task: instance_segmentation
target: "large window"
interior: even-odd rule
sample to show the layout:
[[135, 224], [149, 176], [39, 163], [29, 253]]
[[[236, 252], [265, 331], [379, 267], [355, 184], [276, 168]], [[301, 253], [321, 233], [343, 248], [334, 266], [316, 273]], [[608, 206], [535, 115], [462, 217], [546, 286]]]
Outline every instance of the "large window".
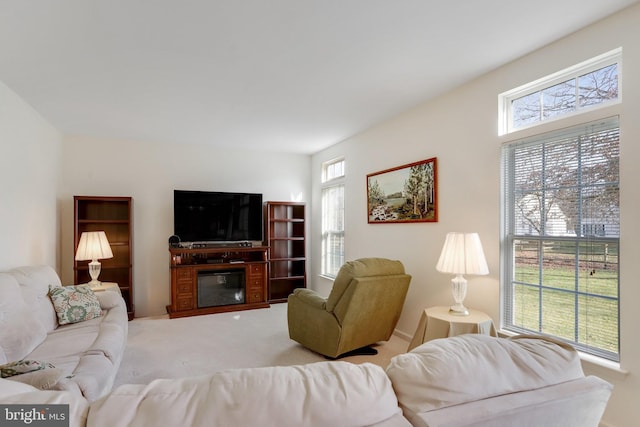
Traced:
[[617, 117], [505, 144], [502, 150], [503, 218], [503, 328], [520, 333], [534, 332], [554, 336], [573, 344], [578, 350], [619, 362], [619, 127]]
[[582, 112], [586, 109], [620, 100], [619, 95], [620, 84], [619, 77], [619, 66], [621, 54], [621, 49], [617, 49], [531, 83], [501, 94], [499, 98], [501, 113], [501, 134], [505, 134], [547, 121], [568, 115]]
[[344, 263], [344, 191], [345, 163], [344, 159], [336, 159], [322, 164], [322, 251], [321, 274], [330, 277], [335, 277], [339, 269]]

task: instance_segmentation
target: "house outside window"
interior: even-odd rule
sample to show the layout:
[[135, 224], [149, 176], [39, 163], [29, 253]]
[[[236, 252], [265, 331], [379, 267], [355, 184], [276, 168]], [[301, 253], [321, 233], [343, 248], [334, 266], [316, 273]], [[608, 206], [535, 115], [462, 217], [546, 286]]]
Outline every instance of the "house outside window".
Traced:
[[334, 278], [340, 268], [344, 263], [344, 222], [345, 160], [341, 158], [322, 163], [322, 188], [321, 192], [322, 208], [322, 222], [321, 251], [322, 255], [321, 264], [321, 275]]
[[[618, 117], [611, 117], [506, 143], [502, 149], [501, 235], [502, 255], [502, 328], [517, 333], [537, 333], [555, 337], [571, 344], [580, 351], [614, 361], [619, 362], [619, 242], [620, 234], [619, 211], [619, 144], [620, 134]], [[571, 70], [576, 76], [585, 75], [581, 70]]]
[[557, 337], [572, 344], [579, 350], [619, 362], [619, 181], [618, 174], [619, 152], [618, 118], [614, 118], [508, 144], [502, 148], [503, 210], [503, 328], [518, 333], [540, 333]]

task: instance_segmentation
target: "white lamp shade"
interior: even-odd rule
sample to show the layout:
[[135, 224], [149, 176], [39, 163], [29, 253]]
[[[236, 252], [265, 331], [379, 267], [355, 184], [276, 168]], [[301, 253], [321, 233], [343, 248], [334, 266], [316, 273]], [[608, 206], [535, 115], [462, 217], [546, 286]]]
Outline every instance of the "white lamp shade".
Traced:
[[94, 231], [92, 232], [83, 232], [80, 239], [76, 253], [75, 258], [78, 261], [103, 259], [112, 258], [113, 254], [111, 248], [104, 231]]
[[450, 232], [447, 235], [436, 269], [443, 273], [450, 273], [460, 275], [470, 274], [479, 275], [487, 275], [489, 272], [479, 236], [477, 233], [466, 233]]

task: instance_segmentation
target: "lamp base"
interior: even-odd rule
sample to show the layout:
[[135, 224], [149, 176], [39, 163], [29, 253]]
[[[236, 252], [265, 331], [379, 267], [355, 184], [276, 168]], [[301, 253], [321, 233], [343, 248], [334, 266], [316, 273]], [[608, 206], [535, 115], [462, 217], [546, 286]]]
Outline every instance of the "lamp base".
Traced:
[[460, 304], [456, 304], [452, 306], [451, 305], [449, 312], [449, 314], [459, 316], [467, 316], [470, 314], [468, 310], [464, 305]]
[[101, 282], [97, 280], [101, 271], [101, 263], [96, 260], [92, 260], [88, 265], [89, 270], [89, 274], [92, 280], [87, 283], [91, 286], [98, 286], [102, 283]]
[[464, 316], [470, 315], [467, 309], [463, 304], [463, 302], [467, 292], [467, 282], [465, 278], [460, 274], [459, 274], [451, 280], [452, 288], [452, 292], [455, 304], [450, 307], [449, 313], [453, 315]]

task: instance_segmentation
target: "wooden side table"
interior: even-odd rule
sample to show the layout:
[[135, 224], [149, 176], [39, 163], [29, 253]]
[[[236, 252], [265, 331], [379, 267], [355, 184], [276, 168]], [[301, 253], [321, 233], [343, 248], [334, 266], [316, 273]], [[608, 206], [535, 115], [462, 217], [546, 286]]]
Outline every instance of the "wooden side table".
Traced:
[[433, 339], [451, 337], [468, 333], [483, 334], [497, 336], [496, 330], [492, 319], [486, 313], [476, 310], [469, 309], [469, 315], [465, 316], [453, 315], [449, 313], [449, 307], [439, 306], [424, 309], [420, 321], [408, 348], [409, 351], [423, 343]]
[[99, 286], [97, 286], [89, 285], [92, 291], [95, 292], [101, 292], [106, 291], [115, 292], [121, 295], [121, 292], [118, 283], [112, 282], [101, 282]]

